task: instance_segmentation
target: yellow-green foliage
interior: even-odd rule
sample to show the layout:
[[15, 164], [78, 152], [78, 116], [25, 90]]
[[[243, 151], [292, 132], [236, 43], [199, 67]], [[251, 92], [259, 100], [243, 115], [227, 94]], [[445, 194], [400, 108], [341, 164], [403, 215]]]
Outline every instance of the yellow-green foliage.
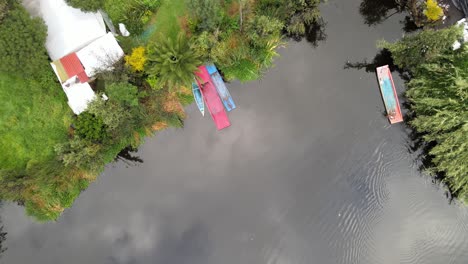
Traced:
[[436, 0], [427, 0], [426, 4], [426, 8], [424, 11], [424, 13], [429, 21], [436, 21], [440, 19], [441, 19], [444, 14], [443, 10], [438, 4]]
[[144, 70], [144, 66], [147, 60], [144, 47], [140, 46], [141, 47], [137, 47], [132, 50], [132, 54], [130, 55], [125, 56], [125, 60], [127, 65], [131, 66], [135, 71], [142, 71]]

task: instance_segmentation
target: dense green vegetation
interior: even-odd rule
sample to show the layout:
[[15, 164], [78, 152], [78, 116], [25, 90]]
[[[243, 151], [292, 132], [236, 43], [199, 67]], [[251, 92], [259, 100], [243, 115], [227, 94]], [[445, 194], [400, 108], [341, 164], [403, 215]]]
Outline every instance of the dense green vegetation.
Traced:
[[8, 4], [7, 0], [0, 0], [0, 22], [1, 22], [7, 13], [9, 8], [9, 2]]
[[0, 61], [0, 97], [2, 101], [0, 108], [0, 150], [2, 154], [0, 158], [0, 199], [16, 201], [25, 205], [28, 213], [40, 216], [43, 210], [52, 215], [68, 205], [66, 197], [74, 193], [78, 194], [82, 185], [77, 184], [78, 178], [63, 169], [63, 167], [55, 158], [54, 145], [67, 141], [68, 127], [71, 121], [71, 111], [67, 105], [66, 98], [49, 67], [44, 44], [46, 35], [44, 23], [38, 19], [32, 19], [23, 7], [15, 1], [7, 1], [8, 8], [0, 25], [0, 53], [2, 57]]
[[82, 11], [89, 12], [98, 10], [103, 8], [105, 1], [106, 0], [65, 0], [70, 6], [81, 9]]
[[1, 23], [0, 32], [0, 72], [16, 74], [19, 76], [30, 76], [32, 75], [41, 76], [41, 73], [38, 73], [38, 69], [47, 65], [47, 55], [43, 43], [47, 33], [46, 26], [39, 18], [31, 19], [29, 14], [17, 3], [11, 3], [11, 10], [6, 14]]
[[462, 29], [455, 26], [450, 28], [436, 31], [432, 30], [425, 30], [418, 34], [405, 37], [401, 40], [392, 44], [384, 42], [379, 45], [390, 50], [397, 65], [410, 71], [412, 75], [406, 94], [409, 101], [412, 117], [410, 124], [417, 132], [421, 133], [422, 138], [425, 142], [432, 165], [427, 171], [440, 175], [442, 179], [447, 185], [453, 195], [463, 201], [468, 203], [468, 55], [468, 51], [465, 45], [459, 50], [452, 51], [453, 41], [461, 37]]
[[[283, 35], [300, 36], [306, 32], [318, 18], [318, 0], [176, 0], [172, 1], [138, 0], [119, 1], [115, 0], [66, 0], [73, 6], [86, 11], [105, 10], [115, 23], [124, 22], [131, 33], [130, 37], [118, 37], [126, 54], [125, 58], [114, 64], [113, 70], [98, 73], [94, 86], [98, 96], [80, 116], [73, 116], [66, 103], [66, 98], [49, 65], [45, 49], [46, 27], [40, 19], [30, 17], [16, 0], [8, 0], [5, 5], [0, 5], [0, 55], [5, 60], [0, 61], [0, 97], [4, 103], [0, 107], [2, 114], [0, 118], [0, 149], [5, 155], [0, 156], [0, 199], [14, 201], [24, 205], [28, 214], [41, 221], [56, 220], [64, 210], [72, 205], [74, 200], [97, 176], [108, 162], [112, 162], [123, 148], [137, 148], [145, 137], [169, 126], [181, 126], [185, 114], [182, 106], [192, 102], [193, 97], [189, 88], [197, 67], [207, 61], [215, 62], [227, 80], [237, 79], [244, 81], [258, 79], [264, 70], [271, 66], [278, 46], [282, 44]], [[101, 99], [105, 93], [109, 100]]]
[[153, 79], [157, 79], [160, 85], [170, 87], [168, 88], [179, 87], [190, 84], [194, 78], [193, 74], [202, 63], [200, 55], [193, 50], [193, 46], [189, 44], [189, 41], [185, 35], [181, 34], [174, 40], [170, 38], [161, 38], [149, 47], [149, 51], [150, 55], [148, 59], [150, 63], [148, 72]]

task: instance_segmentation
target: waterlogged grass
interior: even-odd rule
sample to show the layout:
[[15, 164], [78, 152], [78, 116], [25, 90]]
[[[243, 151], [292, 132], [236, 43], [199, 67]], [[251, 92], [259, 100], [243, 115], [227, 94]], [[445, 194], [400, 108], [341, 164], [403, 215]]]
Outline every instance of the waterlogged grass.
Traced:
[[66, 101], [66, 97], [61, 88], [58, 84], [51, 82], [47, 87], [43, 87], [39, 82], [31, 80], [26, 80], [4, 74], [0, 74], [0, 98], [1, 102], [0, 107], [0, 163], [2, 169], [24, 169], [30, 163], [43, 162], [54, 157], [54, 146], [58, 143], [63, 142], [67, 140], [67, 130], [71, 122], [71, 111], [67, 105]]

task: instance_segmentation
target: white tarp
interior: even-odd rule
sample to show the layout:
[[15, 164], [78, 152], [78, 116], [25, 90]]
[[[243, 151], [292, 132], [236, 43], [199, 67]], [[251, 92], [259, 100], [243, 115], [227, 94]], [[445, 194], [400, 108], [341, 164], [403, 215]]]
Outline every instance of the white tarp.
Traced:
[[[85, 111], [89, 103], [97, 97], [89, 84], [90, 83], [80, 83], [80, 82], [76, 75], [62, 84], [61, 85], [68, 99], [68, 105], [77, 116], [82, 112]], [[52, 63], [50, 64], [54, 71], [58, 78], [56, 66]]]
[[[62, 86], [68, 98], [68, 104], [74, 113], [78, 115], [82, 112], [86, 110], [88, 104], [96, 98], [96, 96], [94, 92], [88, 83], [82, 83], [76, 82], [78, 83], [71, 83], [67, 88], [66, 83]], [[74, 78], [70, 79], [71, 80]]]
[[85, 69], [86, 74], [91, 78], [97, 71], [102, 70], [111, 69], [111, 66], [117, 61], [124, 56], [124, 52], [111, 32], [110, 32], [105, 35], [91, 43], [89, 45], [78, 51], [76, 53], [78, 57]]
[[64, 0], [29, 0], [29, 2], [39, 2], [39, 10], [38, 15], [43, 18], [48, 28], [48, 34], [46, 42], [46, 47], [52, 61], [59, 59], [68, 54], [76, 51], [85, 46], [94, 40], [106, 34], [106, 28], [102, 17], [100, 13], [85, 13], [78, 9], [73, 8], [67, 5]]
[[122, 36], [126, 37], [130, 36], [130, 32], [127, 29], [125, 25], [126, 24], [120, 23], [119, 24], [119, 31], [121, 32]]
[[[464, 43], [468, 42], [468, 24], [465, 17], [457, 22], [457, 25], [462, 25], [464, 30], [463, 31], [463, 43]], [[458, 41], [456, 41], [453, 45], [453, 50], [459, 49], [461, 47], [461, 43]]]

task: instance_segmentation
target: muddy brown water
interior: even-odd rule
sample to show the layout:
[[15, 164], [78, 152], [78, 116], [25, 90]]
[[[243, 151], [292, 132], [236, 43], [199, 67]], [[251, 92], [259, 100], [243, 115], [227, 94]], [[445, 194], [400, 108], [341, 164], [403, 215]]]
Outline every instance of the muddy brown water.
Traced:
[[[4, 204], [1, 214], [8, 235], [5, 244], [8, 248], [0, 259], [0, 263], [76, 264], [89, 263], [235, 264], [242, 263], [294, 264], [381, 263], [468, 264], [468, 209], [448, 201], [440, 188], [419, 172], [415, 154], [409, 152], [408, 130], [401, 124], [390, 126], [383, 115], [384, 110], [374, 73], [361, 70], [343, 68], [347, 61], [372, 60], [376, 53], [375, 42], [379, 39], [395, 40], [401, 37], [403, 15], [397, 14], [372, 27], [367, 26], [358, 11], [360, 0], [341, 1], [330, 0], [321, 9], [326, 22], [327, 41], [315, 48], [306, 42], [291, 42], [262, 80], [245, 84], [233, 83], [228, 86], [239, 108], [229, 114], [233, 126], [218, 133], [209, 117], [202, 118], [193, 105], [187, 108], [188, 116], [184, 129], [170, 129], [148, 139], [136, 154], [145, 162], [136, 164], [120, 161], [109, 166], [98, 180], [76, 200], [73, 206], [55, 223], [39, 224], [25, 216], [22, 208], [12, 204]], [[399, 90], [403, 92], [403, 83], [395, 72], [394, 77]]]

